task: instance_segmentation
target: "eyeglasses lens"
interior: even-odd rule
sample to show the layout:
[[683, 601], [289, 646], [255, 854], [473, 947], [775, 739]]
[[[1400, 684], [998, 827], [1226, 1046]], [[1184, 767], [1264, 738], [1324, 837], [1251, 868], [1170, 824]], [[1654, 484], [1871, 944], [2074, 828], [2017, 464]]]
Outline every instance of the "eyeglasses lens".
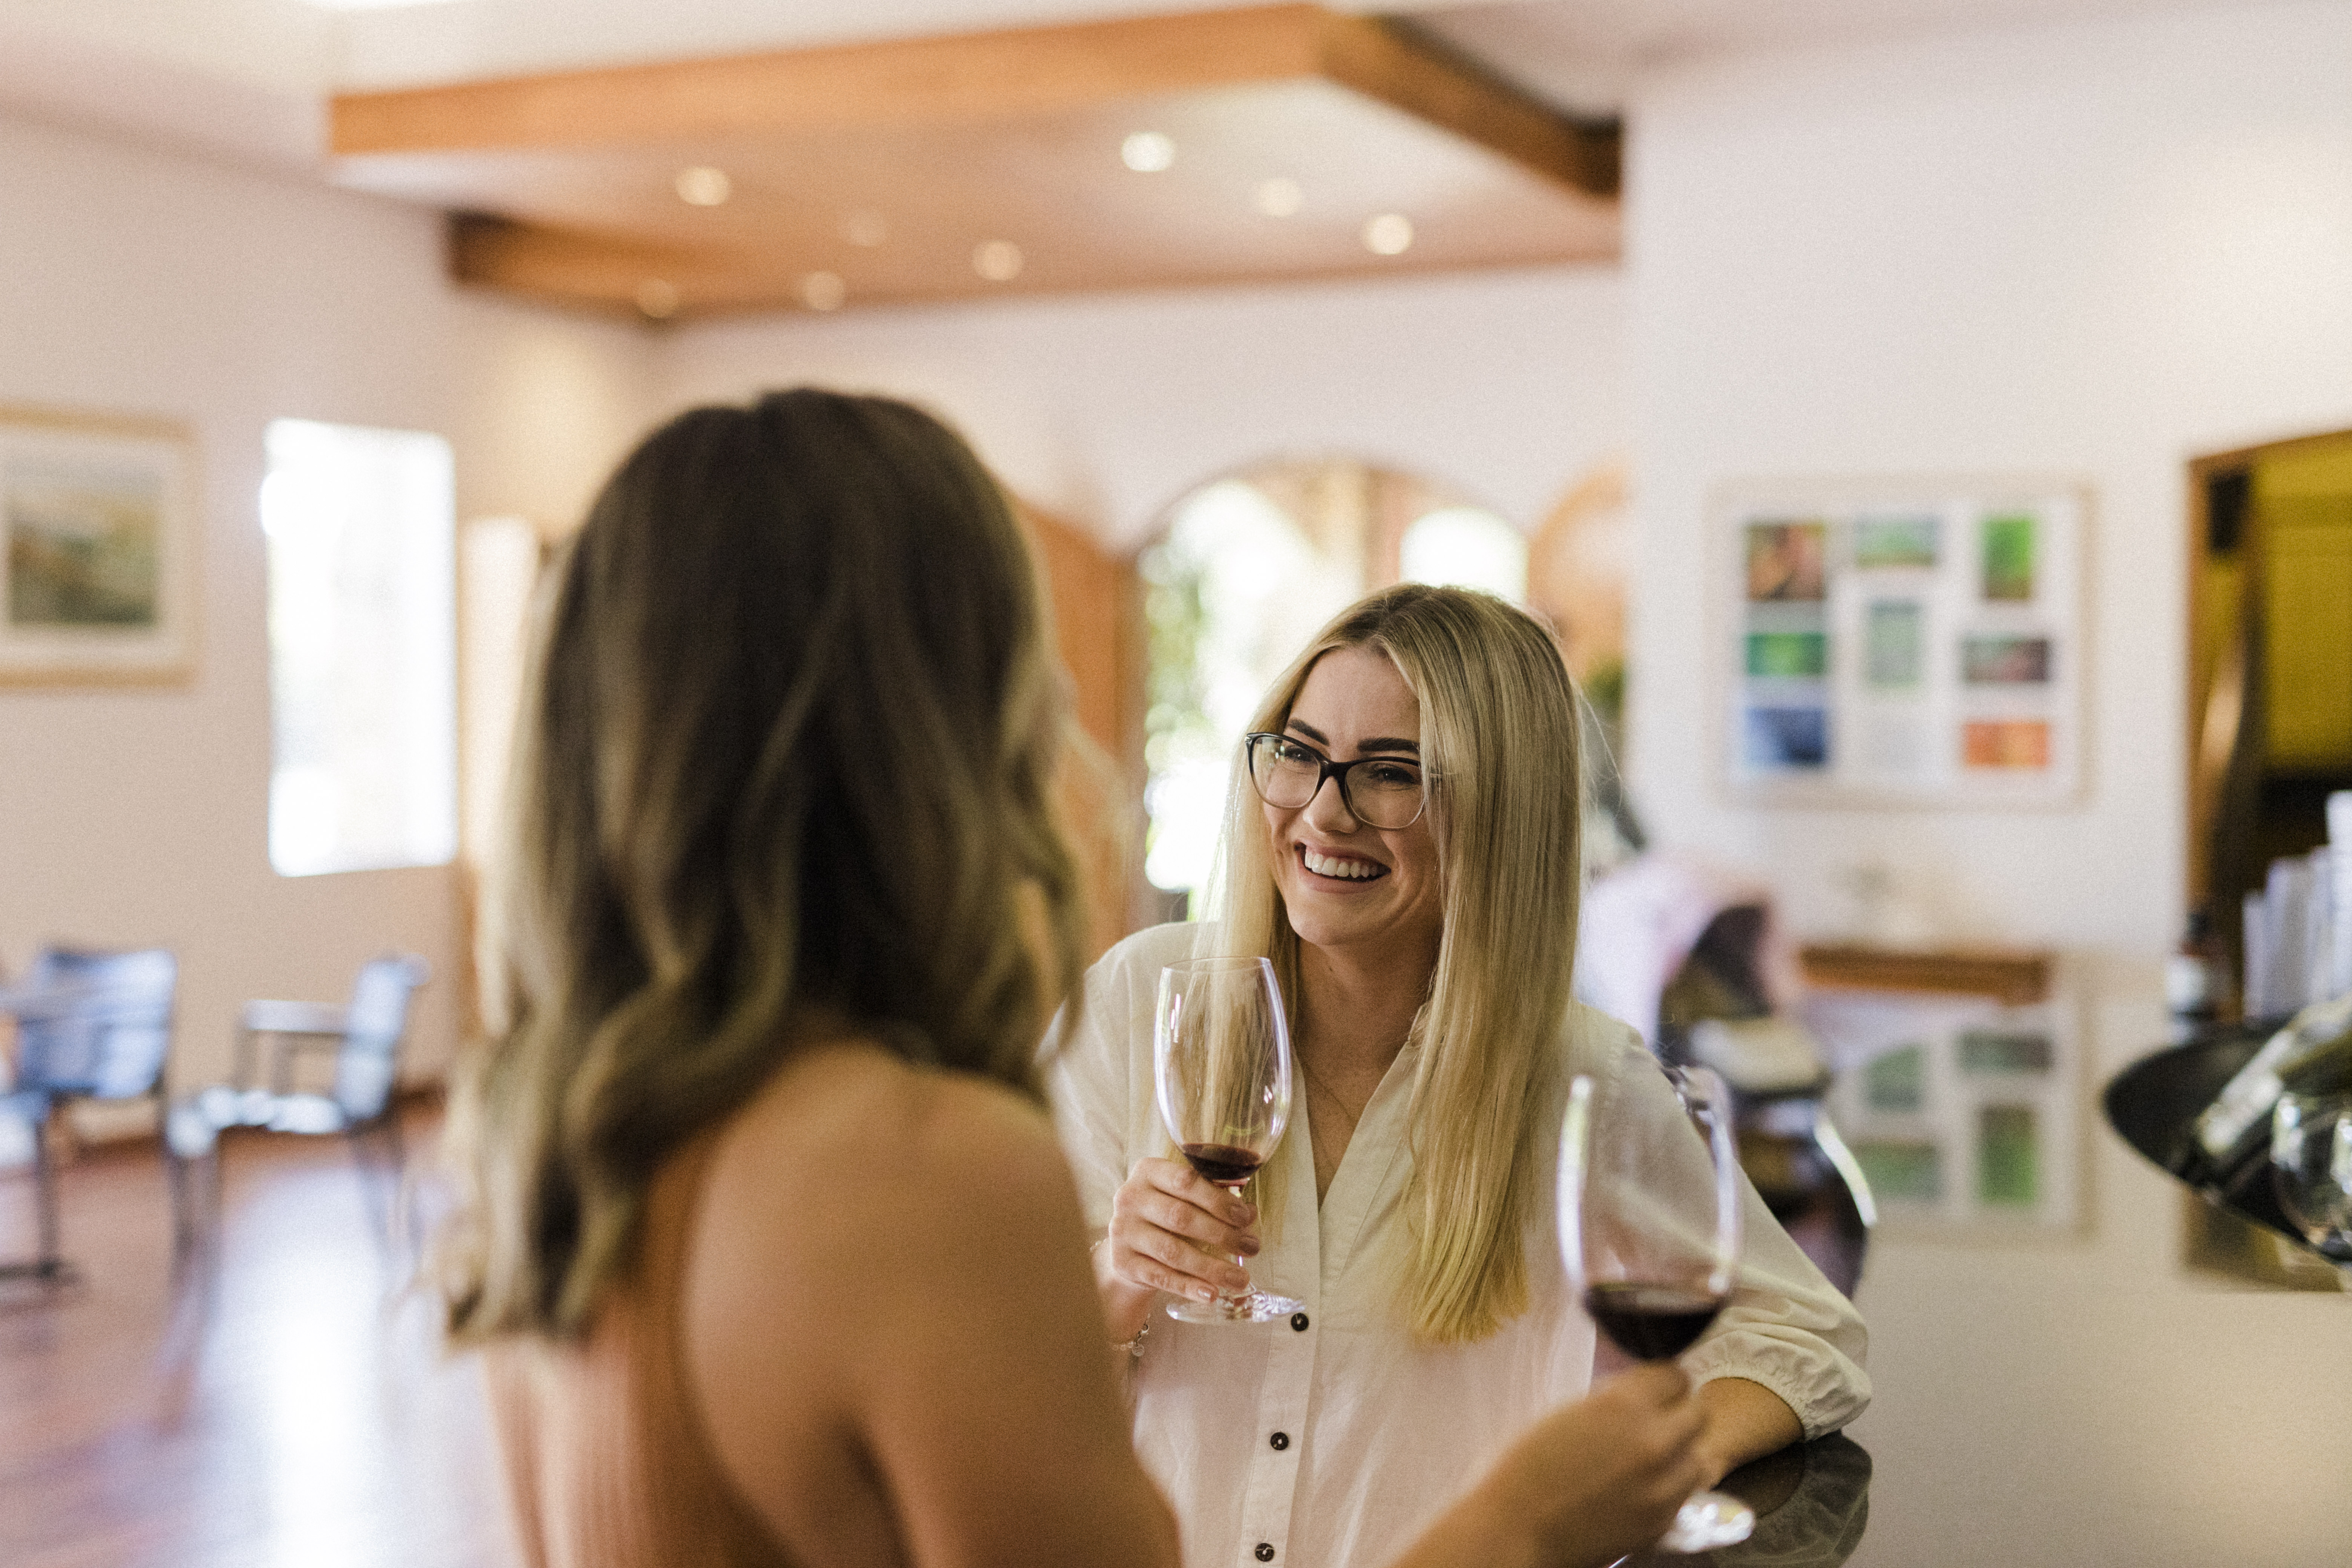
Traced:
[[1296, 809], [1307, 805], [1322, 782], [1318, 759], [1304, 750], [1260, 741], [1253, 746], [1251, 760], [1255, 783], [1265, 802], [1281, 809]]
[[[1351, 814], [1369, 826], [1394, 830], [1409, 826], [1420, 816], [1425, 799], [1421, 772], [1407, 763], [1374, 758], [1349, 764], [1339, 779], [1344, 801]], [[1324, 759], [1308, 749], [1268, 737], [1252, 740], [1249, 759], [1253, 781], [1263, 800], [1280, 810], [1300, 809], [1310, 804], [1325, 778]]]

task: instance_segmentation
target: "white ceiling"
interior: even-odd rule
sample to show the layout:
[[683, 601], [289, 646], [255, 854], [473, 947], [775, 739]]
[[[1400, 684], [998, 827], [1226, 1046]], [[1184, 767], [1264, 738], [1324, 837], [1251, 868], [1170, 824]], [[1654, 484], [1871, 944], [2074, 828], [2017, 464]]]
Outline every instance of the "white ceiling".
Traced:
[[[7, 0], [0, 9], [0, 110], [100, 124], [281, 163], [319, 163], [318, 104], [331, 91], [517, 75], [578, 67], [1201, 8], [1183, 0], [462, 0], [358, 11], [326, 9], [307, 0]], [[1619, 108], [1629, 78], [1645, 64], [1694, 54], [1941, 30], [2269, 3], [2273, 0], [1325, 0], [1336, 10], [1405, 13], [1470, 55], [1570, 108], [1605, 114]]]

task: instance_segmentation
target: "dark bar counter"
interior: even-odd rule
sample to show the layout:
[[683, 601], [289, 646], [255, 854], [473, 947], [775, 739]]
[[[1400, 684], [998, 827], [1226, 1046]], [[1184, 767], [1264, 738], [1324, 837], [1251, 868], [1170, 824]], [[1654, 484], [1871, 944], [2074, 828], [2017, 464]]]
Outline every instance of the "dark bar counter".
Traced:
[[2185, 1174], [2195, 1120], [2286, 1019], [2273, 1018], [2215, 1028], [2189, 1042], [2155, 1052], [2124, 1068], [2109, 1082], [2104, 1096], [2105, 1116], [2116, 1132], [2133, 1149], [2214, 1205], [2308, 1251], [2314, 1251], [2280, 1209], [2270, 1180], [2259, 1175], [2232, 1192], [2193, 1182]]
[[1758, 1515], [1757, 1528], [1747, 1542], [1715, 1551], [1688, 1555], [1650, 1552], [1622, 1560], [1633, 1568], [1832, 1568], [1846, 1562], [1859, 1546], [1867, 1521], [1867, 1496], [1872, 1469], [1869, 1455], [1860, 1445], [1841, 1434], [1795, 1446], [1735, 1470], [1718, 1488], [1747, 1501]]

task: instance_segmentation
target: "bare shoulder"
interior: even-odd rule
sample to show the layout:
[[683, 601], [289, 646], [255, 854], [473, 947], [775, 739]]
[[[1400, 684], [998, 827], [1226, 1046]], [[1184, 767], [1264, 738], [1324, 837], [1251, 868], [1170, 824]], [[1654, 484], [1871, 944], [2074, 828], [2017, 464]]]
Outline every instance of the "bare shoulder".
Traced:
[[719, 1133], [695, 1227], [694, 1269], [706, 1283], [758, 1283], [757, 1300], [741, 1303], [748, 1311], [782, 1321], [811, 1304], [789, 1282], [856, 1277], [876, 1290], [909, 1289], [917, 1299], [959, 1255], [1003, 1256], [1012, 1238], [1079, 1227], [1074, 1185], [1045, 1112], [1006, 1087], [968, 1075], [918, 1068], [869, 1041], [850, 1039], [811, 1049], [790, 1064]]
[[[686, 1285], [685, 1356], [721, 1464], [781, 1540], [809, 1561], [1173, 1562], [1160, 1506], [1133, 1458], [1089, 1272], [1076, 1191], [1044, 1111], [1008, 1089], [979, 1079], [911, 1066], [869, 1042], [845, 1041], [803, 1053], [719, 1134], [694, 1227]], [[856, 1537], [857, 1552], [821, 1548]]]
[[850, 1039], [816, 1047], [785, 1068], [719, 1135], [706, 1203], [787, 1213], [812, 1242], [822, 1237], [824, 1215], [858, 1216], [857, 1223], [909, 1218], [908, 1205], [921, 1209], [985, 1168], [994, 1201], [1002, 1205], [1034, 1182], [1054, 1186], [1067, 1179], [1045, 1112], [1008, 1088], [976, 1077], [916, 1067], [870, 1041]]

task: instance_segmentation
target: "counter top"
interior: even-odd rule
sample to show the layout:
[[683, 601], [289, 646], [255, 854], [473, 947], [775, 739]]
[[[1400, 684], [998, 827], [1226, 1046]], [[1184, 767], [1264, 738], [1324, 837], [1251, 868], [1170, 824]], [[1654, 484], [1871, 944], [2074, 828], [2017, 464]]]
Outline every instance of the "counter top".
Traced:
[[1623, 1560], [1622, 1568], [1832, 1568], [1846, 1562], [1859, 1546], [1867, 1521], [1867, 1495], [1873, 1468], [1867, 1451], [1849, 1437], [1837, 1434], [1811, 1443], [1798, 1444], [1742, 1468], [1725, 1479], [1719, 1489], [1745, 1500], [1758, 1512], [1758, 1526], [1748, 1541], [1715, 1551], [1687, 1555], [1649, 1552]]

